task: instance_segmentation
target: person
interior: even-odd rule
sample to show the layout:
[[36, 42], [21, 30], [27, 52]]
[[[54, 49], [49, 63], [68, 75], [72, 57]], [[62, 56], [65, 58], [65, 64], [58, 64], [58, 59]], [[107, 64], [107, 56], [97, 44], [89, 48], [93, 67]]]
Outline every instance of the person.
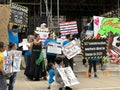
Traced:
[[2, 52], [4, 51], [4, 43], [2, 42], [0, 42], [0, 90], [6, 90], [7, 89], [6, 76], [5, 78], [6, 72], [4, 70], [4, 56]]
[[56, 54], [54, 53], [49, 53], [47, 52], [47, 48], [48, 44], [52, 43], [56, 43], [58, 42], [54, 39], [53, 38], [53, 34], [51, 33], [49, 33], [48, 38], [45, 40], [44, 45], [45, 49], [46, 47], [46, 54], [47, 60], [47, 64], [51, 62], [54, 63], [55, 63]]
[[56, 82], [60, 84], [62, 86], [58, 89], [60, 90], [64, 90], [63, 89], [65, 86], [65, 90], [71, 90], [73, 89], [67, 86], [66, 87], [57, 69], [58, 68], [62, 68], [63, 66], [63, 58], [61, 57], [56, 57], [55, 62], [55, 78]]
[[8, 31], [9, 44], [11, 42], [18, 44], [16, 45], [18, 46], [19, 41], [18, 34], [19, 32], [18, 27], [19, 29], [18, 25], [13, 25], [11, 30]]
[[54, 64], [53, 63], [49, 63], [47, 66], [47, 70], [49, 75], [48, 83], [49, 83], [48, 89], [51, 89], [51, 85], [54, 81], [55, 72], [54, 69]]
[[[16, 79], [17, 73], [18, 72], [14, 72], [13, 74], [9, 79], [9, 83], [8, 90], [13, 90], [13, 87]], [[13, 51], [17, 50], [17, 46], [16, 43], [10, 42], [9, 45], [9, 50], [8, 55], [12, 55], [14, 58], [14, 54], [15, 52]]]
[[99, 59], [97, 58], [91, 58], [88, 60], [89, 66], [89, 78], [91, 78], [91, 71], [93, 66], [94, 73], [94, 77], [97, 78], [98, 78], [97, 74], [97, 70], [96, 66]]
[[[26, 45], [28, 46], [28, 50], [25, 50], [24, 53], [24, 57], [26, 65], [26, 66], [24, 74], [28, 77], [29, 77], [29, 72], [31, 59], [30, 46], [31, 45]], [[34, 36], [31, 35], [30, 34], [27, 38], [28, 43], [31, 44], [32, 44], [32, 43], [34, 40]]]
[[42, 79], [42, 76], [44, 80], [47, 80], [46, 75], [45, 64], [44, 59], [43, 57], [41, 61], [40, 57], [42, 52], [42, 42], [40, 42], [40, 38], [39, 34], [35, 34], [34, 38], [35, 38], [32, 44], [30, 45], [31, 59], [30, 65], [29, 76], [28, 78], [31, 80], [35, 81], [39, 81], [41, 77]]
[[[65, 58], [64, 63], [65, 67], [66, 67], [70, 66], [72, 69], [73, 71], [73, 66], [74, 62], [73, 58], [69, 59], [66, 57]], [[63, 41], [62, 47], [63, 46], [67, 44], [71, 41], [73, 40], [72, 34], [68, 34], [67, 36], [66, 34], [66, 39], [68, 40]]]

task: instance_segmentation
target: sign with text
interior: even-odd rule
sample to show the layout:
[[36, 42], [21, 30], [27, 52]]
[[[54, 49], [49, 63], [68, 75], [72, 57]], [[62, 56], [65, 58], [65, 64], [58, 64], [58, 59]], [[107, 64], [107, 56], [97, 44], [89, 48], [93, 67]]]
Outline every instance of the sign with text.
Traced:
[[82, 43], [83, 57], [88, 58], [101, 57], [102, 57], [106, 56], [107, 52], [106, 48], [107, 50], [107, 43], [105, 38], [99, 38], [101, 39], [94, 38], [90, 38], [92, 39], [84, 39], [83, 38]]
[[52, 44], [48, 44], [47, 48], [47, 52], [51, 53], [60, 54], [61, 54], [62, 50], [61, 46], [60, 45], [55, 43], [50, 43]]
[[11, 10], [11, 16], [10, 23], [21, 25], [26, 25], [27, 27], [28, 21], [28, 8], [14, 3], [12, 3]]
[[75, 40], [72, 41], [67, 44], [63, 46], [62, 50], [64, 55], [69, 59], [73, 58], [75, 56], [80, 53], [81, 53], [81, 49], [80, 48], [77, 44]]
[[80, 83], [76, 77], [75, 76], [71, 68], [72, 67], [68, 67], [64, 68], [57, 68], [58, 71], [65, 85], [66, 86], [70, 86], [75, 85]]
[[10, 56], [5, 56], [4, 59], [4, 69], [7, 74], [12, 73], [12, 68], [13, 70], [12, 66], [13, 60], [12, 59], [12, 55]]

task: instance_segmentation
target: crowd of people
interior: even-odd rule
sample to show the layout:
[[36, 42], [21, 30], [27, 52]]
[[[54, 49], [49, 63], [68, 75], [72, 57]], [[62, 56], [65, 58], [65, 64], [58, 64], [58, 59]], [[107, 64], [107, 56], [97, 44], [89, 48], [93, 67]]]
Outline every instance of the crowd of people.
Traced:
[[[57, 54], [53, 53], [47, 52], [47, 46], [51, 44], [52, 43], [57, 43], [56, 39], [54, 37], [53, 33], [49, 33], [48, 36], [48, 37], [44, 42], [44, 44], [43, 45], [41, 41], [40, 43], [40, 36], [39, 34], [29, 35], [27, 38], [27, 42], [28, 40], [29, 45], [27, 45], [28, 48], [29, 49], [24, 51], [24, 56], [26, 67], [24, 73], [24, 74], [29, 80], [36, 81], [40, 81], [41, 79], [46, 80], [47, 80], [47, 76], [49, 76], [48, 80], [49, 86], [48, 84], [48, 89], [51, 89], [51, 85], [54, 81], [53, 77], [55, 76], [56, 79], [55, 80], [62, 86], [58, 89], [60, 90], [64, 90], [62, 89], [65, 88], [65, 90], [72, 90], [72, 88], [67, 86], [65, 86], [64, 82], [63, 82], [61, 77], [57, 69], [58, 68], [71, 66], [72, 70], [74, 70], [73, 67], [74, 62], [73, 58], [69, 59], [66, 56], [62, 57], [57, 57]], [[5, 51], [5, 44], [2, 42], [0, 42], [0, 90], [6, 90], [7, 88], [7, 83], [8, 85], [8, 90], [13, 90], [14, 88], [14, 84], [16, 79], [17, 73], [17, 72], [12, 73], [10, 77], [9, 75], [9, 83], [6, 82], [6, 77], [7, 75], [4, 70], [3, 66], [4, 58], [3, 51]], [[12, 29], [8, 31], [9, 39], [9, 43], [8, 47], [9, 47], [8, 51], [12, 52], [12, 50], [17, 50], [18, 48], [18, 44], [19, 40], [18, 36], [19, 30], [17, 25], [13, 25]], [[98, 58], [92, 58], [88, 60], [89, 64], [89, 77], [91, 77], [91, 73], [92, 65], [94, 68], [94, 77], [99, 77], [97, 76], [96, 61], [98, 61]], [[78, 44], [78, 42], [79, 36], [77, 35], [68, 34], [67, 36], [66, 34], [66, 39], [63, 41], [62, 46], [66, 45], [67, 44], [74, 39], [75, 40], [77, 40], [78, 46], [80, 43], [80, 39]], [[46, 53], [47, 65], [45, 62], [43, 55], [43, 49], [46, 49]], [[85, 64], [85, 58], [83, 64]], [[12, 53], [13, 55], [14, 58], [14, 53]]]

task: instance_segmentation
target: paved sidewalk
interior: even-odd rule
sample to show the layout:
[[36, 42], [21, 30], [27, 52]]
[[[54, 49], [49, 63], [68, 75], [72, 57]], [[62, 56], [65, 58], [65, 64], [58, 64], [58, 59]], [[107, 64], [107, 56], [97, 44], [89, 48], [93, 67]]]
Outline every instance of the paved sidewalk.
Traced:
[[[78, 79], [80, 83], [80, 84], [73, 86], [72, 85], [73, 90], [120, 90], [120, 77], [109, 77], [101, 76], [97, 79], [98, 78], [90, 78], [92, 79], [86, 78], [84, 73], [76, 73]], [[22, 70], [18, 73], [17, 78], [15, 85], [14, 90], [47, 90], [48, 83], [46, 82], [48, 81], [41, 81], [43, 80], [39, 81], [29, 81], [24, 75], [24, 70]], [[55, 84], [53, 85], [51, 90], [58, 90], [59, 86], [57, 83], [53, 83]]]

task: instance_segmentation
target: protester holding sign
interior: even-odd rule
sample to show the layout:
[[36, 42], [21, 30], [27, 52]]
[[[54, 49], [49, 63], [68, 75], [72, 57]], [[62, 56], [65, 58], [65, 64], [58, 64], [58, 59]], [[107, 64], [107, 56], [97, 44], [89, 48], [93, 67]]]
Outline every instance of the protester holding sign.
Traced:
[[[66, 56], [64, 61], [65, 67], [68, 67], [70, 65], [73, 70], [73, 62], [74, 64], [73, 59], [74, 58], [68, 59]], [[62, 45], [63, 45], [63, 46], [67, 44], [71, 41], [72, 41], [73, 37], [72, 38], [72, 34], [68, 34], [67, 36], [66, 34], [66, 39], [68, 39], [64, 41]]]
[[[14, 72], [13, 74], [9, 79], [9, 85], [8, 90], [13, 90], [13, 87], [16, 79], [17, 73], [18, 72]], [[10, 52], [9, 50], [8, 55], [12, 55], [13, 56], [12, 60], [14, 58], [15, 50], [17, 50], [17, 46], [16, 43], [14, 43], [10, 42], [9, 44], [9, 48]]]
[[30, 44], [32, 44], [34, 40], [34, 37], [31, 35], [29, 35], [27, 39], [27, 40], [29, 44], [29, 45], [26, 45], [28, 49], [29, 50], [25, 50], [24, 53], [24, 57], [26, 65], [25, 72], [23, 73], [27, 76], [29, 76], [29, 72], [31, 60], [31, 54], [30, 49]]
[[9, 41], [10, 42], [16, 43], [18, 47], [19, 38], [18, 37], [19, 30], [18, 32], [18, 26], [17, 25], [13, 25], [11, 30], [8, 31]]
[[47, 64], [51, 62], [54, 63], [55, 63], [56, 54], [55, 53], [51, 53], [47, 52], [48, 46], [49, 45], [52, 43], [57, 43], [55, 39], [53, 39], [53, 34], [51, 33], [47, 36], [49, 37], [45, 40], [44, 45], [44, 46], [46, 49], [47, 62]]
[[6, 90], [7, 88], [6, 77], [5, 76], [6, 74], [4, 70], [4, 63], [3, 65], [4, 60], [4, 56], [2, 52], [4, 51], [4, 43], [2, 42], [0, 42], [0, 90]]

